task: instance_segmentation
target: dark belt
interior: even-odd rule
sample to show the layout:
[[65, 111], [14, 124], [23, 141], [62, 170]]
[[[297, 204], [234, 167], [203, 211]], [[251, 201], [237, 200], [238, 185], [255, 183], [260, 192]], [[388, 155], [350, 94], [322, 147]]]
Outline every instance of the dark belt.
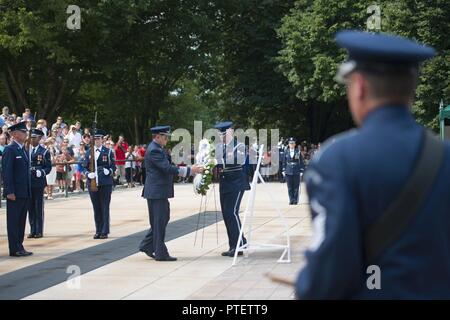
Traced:
[[238, 167], [228, 168], [222, 170], [221, 173], [233, 172], [240, 171], [241, 171], [243, 167], [241, 166]]

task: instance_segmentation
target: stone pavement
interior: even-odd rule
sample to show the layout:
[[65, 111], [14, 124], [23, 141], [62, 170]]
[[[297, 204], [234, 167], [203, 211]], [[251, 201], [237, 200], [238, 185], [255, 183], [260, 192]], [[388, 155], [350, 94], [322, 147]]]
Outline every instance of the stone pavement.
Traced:
[[[33, 256], [26, 258], [9, 258], [7, 249], [5, 208], [0, 209], [0, 299], [293, 299], [293, 288], [272, 282], [264, 274], [268, 272], [294, 280], [303, 262], [302, 252], [308, 244], [311, 234], [308, 204], [303, 185], [299, 206], [288, 206], [287, 184], [271, 183], [265, 185], [259, 184], [257, 188], [252, 233], [252, 239], [259, 243], [283, 243], [285, 239], [283, 226], [274, 210], [268, 192], [276, 199], [274, 205], [279, 207], [285, 215], [291, 237], [291, 254], [292, 262], [287, 264], [277, 263], [281, 250], [250, 252], [248, 257], [239, 257], [237, 266], [231, 266], [233, 259], [220, 256], [221, 252], [228, 249], [226, 232], [220, 213], [216, 215], [213, 197], [209, 196], [207, 214], [199, 216], [200, 197], [193, 195], [192, 184], [175, 184], [175, 198], [171, 200], [171, 219], [167, 232], [166, 240], [171, 255], [178, 257], [177, 262], [158, 262], [137, 251], [138, 244], [148, 228], [148, 218], [146, 202], [140, 196], [141, 188], [116, 190], [113, 194], [111, 208], [111, 234], [108, 240], [92, 240], [94, 222], [91, 204], [86, 194], [66, 199], [62, 198], [46, 202], [45, 215], [45, 237], [41, 239], [25, 239], [25, 249], [35, 252]], [[241, 211], [245, 210], [248, 192], [246, 192], [241, 205]], [[216, 193], [217, 209], [220, 210], [219, 197]], [[79, 269], [81, 276], [74, 277]]]

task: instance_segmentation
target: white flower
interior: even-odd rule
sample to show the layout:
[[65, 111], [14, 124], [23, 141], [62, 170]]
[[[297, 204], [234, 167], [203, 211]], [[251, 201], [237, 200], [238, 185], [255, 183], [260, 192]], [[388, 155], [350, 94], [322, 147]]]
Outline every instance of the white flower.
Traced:
[[209, 170], [205, 170], [204, 172], [207, 176], [210, 172]]

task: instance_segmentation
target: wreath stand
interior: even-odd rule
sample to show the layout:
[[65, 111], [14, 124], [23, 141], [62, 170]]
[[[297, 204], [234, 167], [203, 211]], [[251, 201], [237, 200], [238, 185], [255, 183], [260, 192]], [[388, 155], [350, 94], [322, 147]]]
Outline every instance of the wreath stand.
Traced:
[[[256, 188], [259, 180], [264, 185], [266, 184], [260, 173], [260, 168], [263, 155], [264, 145], [260, 145], [258, 152], [258, 157], [257, 166], [253, 178], [250, 192], [248, 197], [242, 225], [241, 224], [240, 232], [232, 264], [232, 266], [237, 265], [238, 252], [244, 252], [244, 257], [248, 257], [250, 251], [266, 251], [276, 249], [284, 250], [277, 262], [280, 263], [290, 263], [291, 261], [290, 239], [289, 230], [287, 222], [279, 208], [274, 205], [274, 198], [270, 192], [266, 191], [271, 201], [274, 210], [276, 210], [281, 221], [284, 227], [286, 238], [286, 244], [283, 245], [266, 243], [262, 244], [258, 243], [252, 243], [251, 235], [254, 212], [254, 205], [256, 193]], [[246, 244], [240, 245], [242, 242], [244, 230], [248, 224], [248, 236]]]
[[212, 189], [213, 190], [209, 189], [206, 194], [201, 196], [200, 207], [198, 215], [197, 224], [195, 233], [194, 246], [196, 246], [197, 238], [197, 236], [200, 224], [201, 217], [203, 214], [202, 240], [201, 238], [201, 248], [203, 248], [204, 240], [204, 235], [206, 224], [206, 215], [208, 200], [208, 194], [209, 196], [212, 190], [215, 209], [216, 227], [216, 237], [217, 245], [219, 244], [218, 233], [218, 218], [217, 203], [216, 198], [215, 183], [212, 183]]

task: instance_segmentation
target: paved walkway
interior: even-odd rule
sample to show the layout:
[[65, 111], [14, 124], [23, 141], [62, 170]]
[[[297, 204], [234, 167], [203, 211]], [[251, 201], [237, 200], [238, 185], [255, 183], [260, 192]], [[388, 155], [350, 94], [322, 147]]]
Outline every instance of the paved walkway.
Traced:
[[[286, 184], [272, 183], [264, 185], [258, 184], [257, 190], [252, 232], [252, 241], [260, 243], [285, 243], [283, 226], [272, 205], [278, 206], [285, 215], [291, 237], [291, 263], [286, 264], [276, 263], [281, 254], [280, 250], [250, 252], [249, 257], [240, 257], [236, 266], [231, 267], [232, 259], [220, 256], [221, 252], [228, 249], [226, 232], [220, 213], [216, 214], [213, 197], [210, 196], [206, 215], [199, 216], [200, 197], [194, 195], [191, 184], [175, 184], [175, 198], [171, 200], [171, 220], [168, 227], [166, 239], [170, 254], [179, 258], [177, 262], [157, 262], [136, 250], [148, 227], [147, 203], [140, 197], [142, 188], [116, 190], [113, 194], [111, 208], [111, 234], [108, 240], [92, 240], [94, 222], [91, 205], [87, 194], [67, 199], [57, 199], [46, 202], [45, 217], [45, 237], [41, 239], [25, 239], [25, 249], [35, 252], [33, 256], [21, 259], [9, 257], [7, 249], [5, 208], [0, 209], [0, 299], [293, 299], [292, 288], [272, 282], [264, 275], [268, 272], [294, 280], [302, 263], [302, 252], [307, 245], [311, 234], [307, 198], [303, 189], [299, 206], [288, 206]], [[241, 211], [245, 211], [248, 191], [241, 204]], [[275, 204], [270, 200], [269, 193], [275, 200]], [[82, 276], [74, 277], [79, 270]]]

